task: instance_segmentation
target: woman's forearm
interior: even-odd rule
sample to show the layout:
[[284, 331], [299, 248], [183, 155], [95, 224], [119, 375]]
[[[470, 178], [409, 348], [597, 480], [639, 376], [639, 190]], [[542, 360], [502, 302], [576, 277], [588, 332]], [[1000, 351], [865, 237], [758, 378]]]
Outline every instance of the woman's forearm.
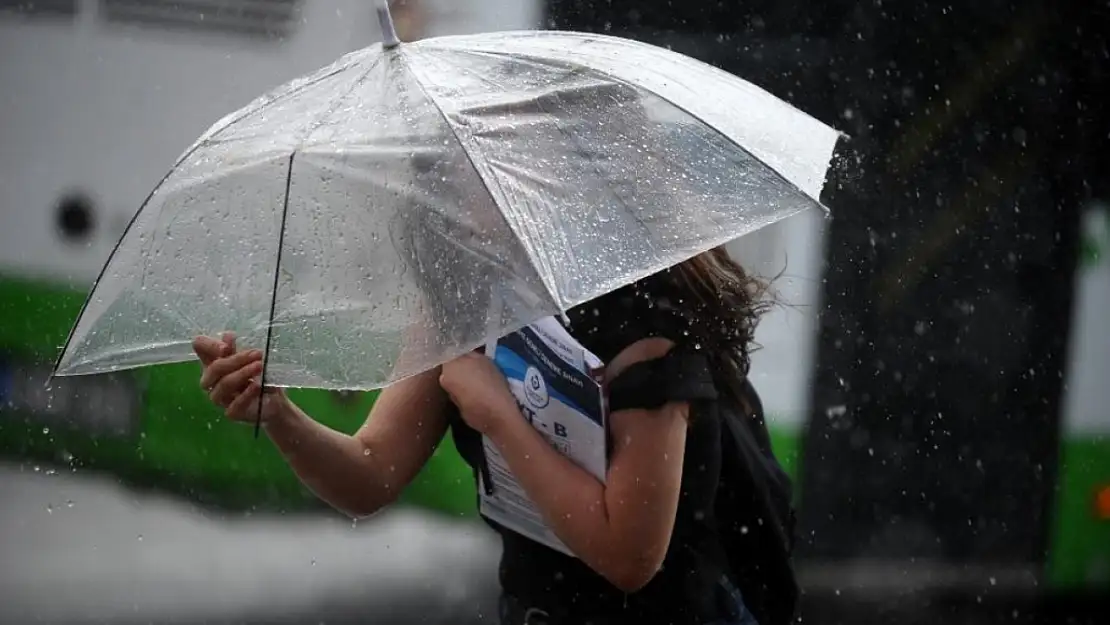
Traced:
[[624, 411], [611, 415], [615, 437], [611, 463], [604, 484], [553, 448], [536, 429], [518, 414], [497, 420], [498, 426], [487, 434], [556, 535], [582, 560], [616, 586], [628, 592], [638, 590], [656, 574], [669, 546], [681, 481], [681, 465], [685, 440], [686, 406], [668, 405], [656, 413], [640, 410]]
[[291, 401], [284, 399], [275, 415], [264, 423], [264, 429], [303, 484], [322, 500], [344, 513], [354, 517], [367, 517], [394, 501], [403, 487], [396, 473], [389, 471], [377, 454], [358, 438], [335, 431], [313, 420]]
[[508, 464], [510, 469], [538, 508], [557, 536], [581, 558], [598, 571], [605, 570], [614, 563], [606, 561], [610, 535], [604, 485], [589, 473], [552, 448], [538, 431], [517, 414], [512, 418], [501, 419], [499, 427], [487, 434]]

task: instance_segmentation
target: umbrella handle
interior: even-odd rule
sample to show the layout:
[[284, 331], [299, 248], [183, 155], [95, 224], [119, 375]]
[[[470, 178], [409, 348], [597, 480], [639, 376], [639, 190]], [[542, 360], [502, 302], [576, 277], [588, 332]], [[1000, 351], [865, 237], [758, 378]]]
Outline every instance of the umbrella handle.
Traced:
[[399, 45], [400, 41], [397, 35], [393, 20], [390, 12], [388, 0], [379, 0], [377, 8], [377, 13], [379, 22], [382, 32], [382, 42], [383, 48], [388, 49], [393, 48]]

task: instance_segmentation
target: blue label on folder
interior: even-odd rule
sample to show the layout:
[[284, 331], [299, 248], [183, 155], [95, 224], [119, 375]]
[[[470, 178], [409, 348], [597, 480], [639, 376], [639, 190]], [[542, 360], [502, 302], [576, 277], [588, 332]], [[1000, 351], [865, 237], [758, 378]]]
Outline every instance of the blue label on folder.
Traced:
[[518, 332], [501, 339], [498, 344], [494, 360], [508, 378], [522, 382], [526, 401], [532, 408], [540, 409], [546, 407], [548, 401], [555, 399], [579, 412], [599, 425], [603, 422], [598, 403], [598, 389], [596, 381], [586, 373], [576, 369], [543, 343], [538, 334], [530, 328], [524, 328]]

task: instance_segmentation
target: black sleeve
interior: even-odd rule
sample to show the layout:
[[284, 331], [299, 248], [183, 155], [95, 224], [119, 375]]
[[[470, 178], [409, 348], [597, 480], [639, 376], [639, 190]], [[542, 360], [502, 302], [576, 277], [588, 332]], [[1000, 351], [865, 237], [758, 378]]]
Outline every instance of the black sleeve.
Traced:
[[709, 361], [702, 351], [677, 347], [661, 358], [635, 363], [608, 384], [609, 411], [616, 411], [626, 409], [655, 409], [671, 401], [716, 400], [718, 396]]

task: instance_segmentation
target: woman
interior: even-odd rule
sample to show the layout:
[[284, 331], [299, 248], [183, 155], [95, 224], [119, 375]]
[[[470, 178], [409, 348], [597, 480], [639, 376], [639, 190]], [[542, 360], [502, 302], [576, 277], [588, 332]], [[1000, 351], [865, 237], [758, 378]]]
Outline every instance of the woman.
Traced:
[[204, 366], [201, 384], [232, 419], [252, 422], [261, 396], [263, 427], [303, 482], [327, 503], [355, 517], [369, 516], [393, 501], [420, 470], [449, 429], [462, 455], [473, 468], [482, 462], [481, 434], [491, 439], [557, 536], [579, 557], [574, 559], [495, 525], [505, 545], [501, 565], [502, 623], [644, 623], [752, 625], [761, 614], [736, 588], [744, 572], [730, 571], [716, 531], [714, 509], [722, 458], [722, 426], [715, 405], [732, 406], [749, 414], [758, 402], [746, 380], [755, 325], [768, 304], [762, 301], [765, 286], [750, 277], [719, 248], [570, 311], [572, 335], [607, 363], [606, 377], [610, 388], [611, 466], [604, 485], [558, 453], [523, 419], [502, 375], [484, 355], [468, 354], [431, 371], [400, 381], [382, 392], [365, 425], [352, 437], [315, 423], [276, 389], [261, 393], [257, 379], [262, 369], [260, 351], [236, 351], [233, 337], [196, 339], [195, 348]]

